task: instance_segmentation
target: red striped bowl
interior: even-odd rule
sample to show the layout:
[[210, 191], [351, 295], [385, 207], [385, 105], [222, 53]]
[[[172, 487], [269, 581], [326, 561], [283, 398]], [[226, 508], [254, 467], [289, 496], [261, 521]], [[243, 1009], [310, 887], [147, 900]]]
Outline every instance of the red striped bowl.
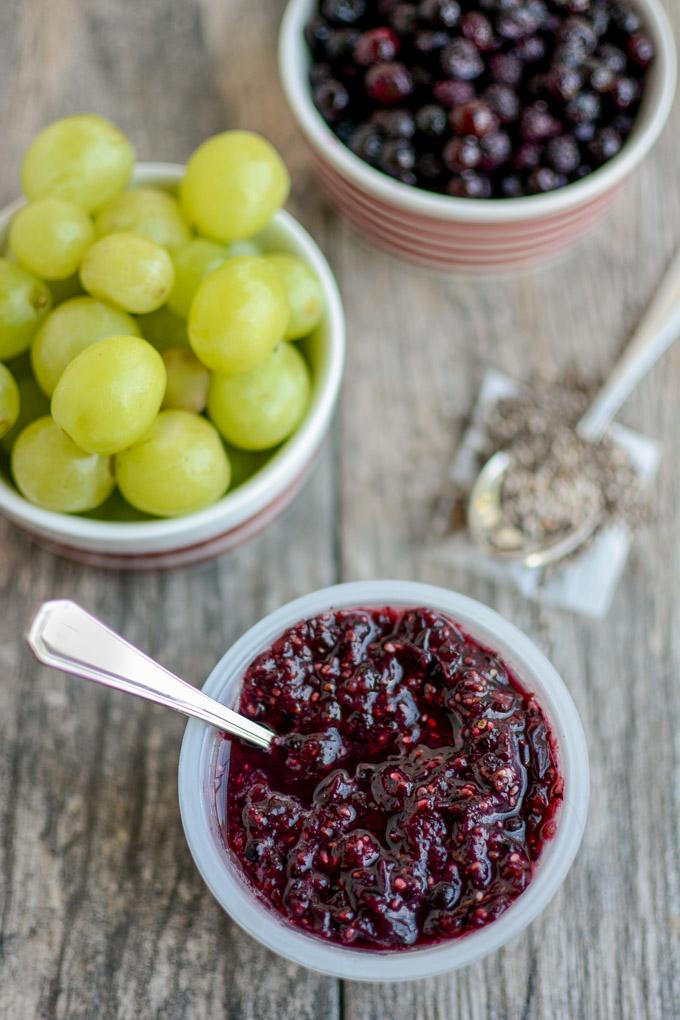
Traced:
[[479, 200], [448, 197], [399, 183], [362, 161], [332, 133], [314, 107], [308, 83], [309, 56], [303, 34], [304, 25], [316, 7], [316, 0], [290, 0], [282, 24], [279, 43], [279, 65], [283, 86], [294, 115], [311, 149], [318, 177], [332, 204], [365, 236], [391, 254], [434, 269], [475, 273], [507, 271], [529, 267], [564, 252], [585, 234], [610, 207], [625, 182], [656, 141], [668, 117], [675, 93], [677, 59], [671, 26], [659, 0], [635, 0], [658, 50], [635, 128], [619, 154], [588, 177], [548, 194], [513, 199]]

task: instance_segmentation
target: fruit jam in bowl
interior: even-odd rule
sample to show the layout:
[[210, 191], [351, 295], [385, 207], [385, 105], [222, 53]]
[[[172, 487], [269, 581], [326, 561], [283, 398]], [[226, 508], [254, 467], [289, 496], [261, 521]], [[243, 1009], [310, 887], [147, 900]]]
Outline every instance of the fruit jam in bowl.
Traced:
[[331, 201], [363, 235], [396, 256], [433, 268], [471, 273], [507, 271], [534, 265], [571, 247], [600, 218], [657, 139], [672, 107], [676, 76], [676, 57], [672, 31], [660, 0], [418, 0], [289, 0], [281, 31], [279, 50], [280, 73], [288, 101], [309, 146], [322, 184]]
[[220, 904], [249, 934], [290, 960], [338, 977], [380, 981], [426, 977], [471, 963], [513, 939], [546, 906], [566, 876], [581, 841], [590, 793], [587, 750], [581, 723], [569, 693], [552, 666], [522, 633], [482, 604], [443, 589], [398, 580], [347, 584], [316, 592], [280, 608], [246, 633], [220, 661], [204, 686], [206, 692], [276, 731], [275, 747], [268, 754], [231, 741], [193, 720], [187, 725], [179, 766], [180, 808], [189, 846], [203, 877]]

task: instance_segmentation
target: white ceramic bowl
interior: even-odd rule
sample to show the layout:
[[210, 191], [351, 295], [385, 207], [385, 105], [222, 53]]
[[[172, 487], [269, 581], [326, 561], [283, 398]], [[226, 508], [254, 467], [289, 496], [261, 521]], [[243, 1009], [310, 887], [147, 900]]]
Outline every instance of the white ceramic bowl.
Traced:
[[374, 952], [335, 945], [296, 929], [265, 906], [249, 888], [236, 862], [225, 849], [220, 835], [216, 791], [217, 768], [228, 768], [229, 744], [199, 721], [189, 720], [184, 736], [179, 763], [179, 801], [186, 838], [200, 872], [218, 902], [244, 930], [272, 950], [301, 965], [342, 978], [369, 981], [391, 981], [420, 978], [446, 972], [474, 962], [513, 939], [546, 907], [566, 876], [580, 844], [587, 815], [589, 795], [588, 753], [582, 724], [568, 690], [551, 664], [524, 634], [492, 610], [467, 597], [437, 587], [401, 581], [370, 581], [339, 585], [318, 591], [283, 606], [250, 629], [221, 659], [202, 688], [207, 694], [232, 707], [237, 705], [243, 674], [252, 660], [293, 623], [333, 608], [384, 605], [411, 607], [427, 606], [447, 613], [473, 637], [499, 653], [529, 691], [534, 692], [552, 727], [565, 786], [555, 837], [545, 845], [531, 883], [502, 916], [479, 931], [429, 948]]
[[656, 45], [656, 54], [635, 128], [618, 155], [584, 179], [547, 194], [513, 199], [482, 200], [455, 198], [429, 192], [396, 181], [362, 161], [334, 135], [313, 104], [307, 77], [310, 59], [302, 32], [318, 0], [290, 0], [282, 24], [279, 42], [279, 70], [289, 105], [310, 147], [317, 173], [330, 200], [362, 234], [394, 255], [436, 269], [478, 273], [518, 269], [538, 263], [567, 249], [585, 234], [611, 205], [628, 177], [650, 150], [668, 118], [675, 92], [677, 60], [673, 32], [660, 0], [634, 0]]
[[[345, 347], [345, 328], [343, 308], [335, 279], [321, 250], [300, 224], [288, 213], [280, 210], [260, 237], [266, 247], [293, 252], [310, 264], [321, 281], [326, 307], [324, 320], [311, 337], [301, 342], [312, 370], [313, 384], [310, 406], [301, 426], [254, 476], [210, 507], [196, 513], [177, 518], [139, 522], [109, 522], [53, 512], [31, 505], [0, 473], [0, 513], [55, 552], [88, 564], [125, 569], [150, 569], [181, 565], [211, 558], [239, 544], [271, 522], [294, 498], [314, 463], [323, 438], [327, 433], [341, 384]], [[182, 177], [182, 165], [144, 162], [136, 167], [132, 185], [174, 187]], [[22, 204], [22, 199], [0, 211], [0, 252], [5, 248], [9, 223]]]

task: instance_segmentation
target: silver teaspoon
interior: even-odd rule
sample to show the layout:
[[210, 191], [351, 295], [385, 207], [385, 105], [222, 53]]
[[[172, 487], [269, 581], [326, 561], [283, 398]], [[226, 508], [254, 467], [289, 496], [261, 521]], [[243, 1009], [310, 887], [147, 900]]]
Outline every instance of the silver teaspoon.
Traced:
[[58, 600], [44, 603], [35, 616], [25, 638], [36, 657], [43, 664], [81, 678], [123, 691], [203, 721], [262, 749], [269, 749], [275, 736], [272, 731], [226, 707], [174, 675], [126, 641], [72, 601]]
[[[475, 543], [486, 552], [500, 559], [518, 562], [532, 569], [544, 567], [561, 559], [577, 549], [590, 537], [602, 520], [603, 500], [598, 490], [593, 487], [590, 511], [578, 525], [545, 543], [530, 540], [520, 528], [509, 525], [502, 517], [502, 491], [507, 473], [513, 469], [513, 459], [508, 451], [499, 451], [490, 458], [481, 469], [469, 495], [467, 513], [468, 528]], [[602, 439], [617, 412], [636, 386], [680, 334], [680, 251], [672, 261], [647, 311], [608, 380], [576, 427], [577, 434], [587, 441], [595, 443]]]

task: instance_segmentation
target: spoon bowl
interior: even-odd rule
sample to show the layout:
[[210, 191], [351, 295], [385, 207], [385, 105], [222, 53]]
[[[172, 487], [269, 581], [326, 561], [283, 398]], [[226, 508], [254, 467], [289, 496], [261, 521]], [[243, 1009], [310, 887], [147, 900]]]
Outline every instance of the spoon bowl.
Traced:
[[502, 506], [502, 489], [507, 473], [513, 469], [513, 457], [506, 451], [499, 451], [486, 462], [476, 479], [468, 500], [467, 516], [468, 528], [475, 543], [486, 552], [504, 561], [519, 562], [531, 569], [542, 568], [565, 557], [578, 548], [593, 534], [602, 518], [603, 508], [601, 492], [593, 485], [592, 506], [584, 519], [575, 527], [548, 540], [532, 541], [517, 527], [504, 520]]
[[[505, 480], [514, 467], [511, 452], [501, 450], [495, 453], [482, 467], [469, 494], [467, 509], [467, 522], [470, 535], [479, 548], [501, 560], [518, 562], [529, 568], [538, 569], [554, 563], [576, 551], [592, 536], [604, 518], [604, 500], [602, 494], [593, 486], [591, 505], [584, 518], [556, 536], [537, 541], [503, 518], [502, 493]], [[673, 259], [654, 297], [636, 331], [614, 368], [609, 378], [575, 428], [575, 434], [581, 439], [594, 444], [601, 440], [619, 409], [635, 387], [680, 334], [680, 251]]]

